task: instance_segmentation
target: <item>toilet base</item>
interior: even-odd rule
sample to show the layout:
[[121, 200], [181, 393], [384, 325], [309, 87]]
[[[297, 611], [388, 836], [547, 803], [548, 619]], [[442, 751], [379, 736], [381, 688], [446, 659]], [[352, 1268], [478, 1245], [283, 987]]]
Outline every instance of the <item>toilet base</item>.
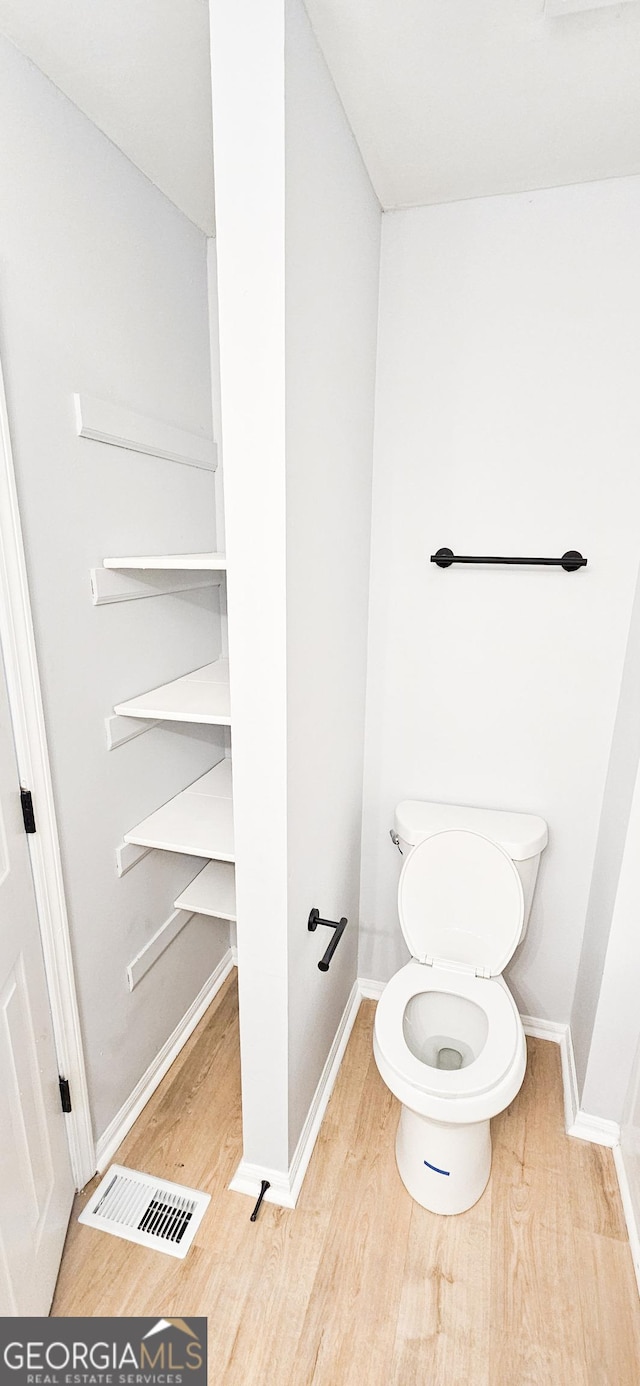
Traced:
[[490, 1120], [467, 1124], [454, 1124], [435, 1122], [403, 1105], [396, 1138], [396, 1159], [399, 1173], [409, 1193], [419, 1204], [435, 1213], [449, 1215], [461, 1213], [473, 1206], [481, 1196], [488, 1182], [491, 1168]]

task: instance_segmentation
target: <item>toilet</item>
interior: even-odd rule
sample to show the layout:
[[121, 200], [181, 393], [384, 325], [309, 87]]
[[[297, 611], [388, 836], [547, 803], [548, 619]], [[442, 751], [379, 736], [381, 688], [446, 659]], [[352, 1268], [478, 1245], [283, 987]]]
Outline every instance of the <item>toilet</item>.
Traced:
[[374, 1029], [374, 1057], [383, 1080], [402, 1104], [396, 1142], [396, 1160], [401, 1179], [414, 1200], [435, 1213], [454, 1214], [466, 1211], [480, 1198], [488, 1182], [491, 1165], [490, 1120], [512, 1102], [521, 1087], [526, 1067], [525, 1035], [516, 1004], [501, 974], [526, 933], [540, 858], [548, 837], [545, 820], [533, 815], [406, 800], [397, 806], [392, 837], [404, 857], [398, 890], [398, 910], [401, 927], [412, 957], [388, 982], [377, 1005]]

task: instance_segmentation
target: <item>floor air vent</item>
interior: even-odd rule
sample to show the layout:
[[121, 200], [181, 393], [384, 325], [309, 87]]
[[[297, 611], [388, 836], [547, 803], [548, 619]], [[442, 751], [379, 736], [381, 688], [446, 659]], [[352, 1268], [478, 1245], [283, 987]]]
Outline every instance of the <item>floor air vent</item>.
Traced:
[[79, 1217], [79, 1222], [135, 1243], [181, 1258], [185, 1257], [210, 1200], [210, 1195], [113, 1164]]

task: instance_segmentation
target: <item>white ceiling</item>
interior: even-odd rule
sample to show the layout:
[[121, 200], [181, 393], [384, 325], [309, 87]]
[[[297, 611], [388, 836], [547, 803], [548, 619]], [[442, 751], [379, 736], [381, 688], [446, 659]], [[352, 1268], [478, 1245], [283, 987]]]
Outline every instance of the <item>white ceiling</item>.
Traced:
[[214, 231], [214, 201], [209, 48], [207, 0], [0, 0], [0, 28], [188, 217], [209, 235]]
[[[612, 0], [304, 0], [383, 208], [417, 205], [558, 185], [640, 172], [640, 0], [612, 4]], [[0, 28], [207, 235], [215, 229], [207, 0], [0, 0]]]
[[[560, 185], [640, 172], [640, 3], [614, 4], [604, 0], [546, 0], [523, 0], [306, 0], [306, 6], [382, 205], [386, 209]], [[585, 10], [552, 16], [550, 8], [570, 10], [577, 3]]]

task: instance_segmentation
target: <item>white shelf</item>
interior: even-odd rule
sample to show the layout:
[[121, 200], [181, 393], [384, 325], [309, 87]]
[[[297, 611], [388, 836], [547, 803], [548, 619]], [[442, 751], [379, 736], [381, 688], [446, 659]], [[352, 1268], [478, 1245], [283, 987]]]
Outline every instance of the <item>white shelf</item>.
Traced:
[[174, 902], [175, 908], [236, 922], [235, 870], [232, 863], [224, 861], [211, 861], [186, 888]]
[[193, 553], [191, 554], [113, 557], [103, 559], [103, 566], [108, 569], [179, 570], [196, 570], [219, 571], [226, 570], [226, 556], [219, 553]]
[[185, 676], [115, 706], [114, 711], [121, 716], [207, 724], [230, 725], [229, 679], [228, 660], [219, 659], [214, 662]]
[[124, 835], [126, 843], [229, 862], [234, 862], [233, 812], [230, 759], [224, 759], [211, 770]]

